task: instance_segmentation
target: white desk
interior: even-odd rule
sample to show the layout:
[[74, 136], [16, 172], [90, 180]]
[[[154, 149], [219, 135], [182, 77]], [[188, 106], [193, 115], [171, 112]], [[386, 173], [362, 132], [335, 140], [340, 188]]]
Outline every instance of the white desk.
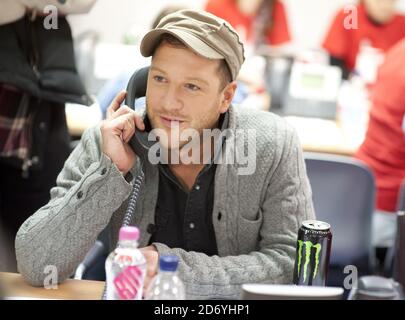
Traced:
[[330, 153], [351, 156], [354, 154], [363, 141], [363, 133], [356, 133], [345, 131], [336, 121], [314, 118], [292, 117], [285, 117], [286, 120], [296, 129], [304, 151]]

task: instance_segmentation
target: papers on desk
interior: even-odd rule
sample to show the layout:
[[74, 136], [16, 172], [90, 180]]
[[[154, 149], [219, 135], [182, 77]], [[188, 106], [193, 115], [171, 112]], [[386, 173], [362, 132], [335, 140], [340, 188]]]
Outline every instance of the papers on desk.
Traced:
[[343, 130], [338, 125], [335, 121], [316, 118], [311, 118], [289, 116], [285, 118], [296, 130], [304, 150], [324, 152], [333, 152], [347, 154], [353, 154], [359, 146], [359, 141], [353, 137], [347, 136]]

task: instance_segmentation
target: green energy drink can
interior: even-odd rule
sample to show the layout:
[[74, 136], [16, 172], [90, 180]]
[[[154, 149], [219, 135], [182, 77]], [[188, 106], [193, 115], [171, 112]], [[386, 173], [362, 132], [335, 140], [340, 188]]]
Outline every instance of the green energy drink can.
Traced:
[[332, 236], [330, 225], [324, 222], [315, 220], [306, 220], [302, 225], [298, 232], [296, 255], [293, 280], [294, 284], [298, 285], [319, 286], [326, 286], [327, 275], [328, 271], [331, 248]]

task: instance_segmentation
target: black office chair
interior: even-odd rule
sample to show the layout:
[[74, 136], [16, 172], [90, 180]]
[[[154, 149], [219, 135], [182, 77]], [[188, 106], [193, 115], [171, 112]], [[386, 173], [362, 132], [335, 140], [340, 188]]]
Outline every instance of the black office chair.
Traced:
[[78, 266], [75, 271], [73, 278], [76, 279], [96, 280], [100, 281], [104, 281], [106, 277], [105, 272], [105, 261], [110, 251], [110, 226], [108, 225], [99, 235], [95, 243], [88, 252], [82, 262]]
[[393, 276], [394, 280], [399, 282], [405, 290], [405, 211], [398, 212], [397, 223], [397, 233], [395, 245], [394, 249], [393, 262]]
[[[399, 234], [399, 228], [397, 231], [397, 237], [396, 242], [393, 247], [389, 248], [388, 249], [385, 259], [384, 264], [384, 275], [388, 277], [395, 277], [394, 270], [396, 253], [399, 239], [398, 240]], [[405, 179], [404, 179], [401, 184], [398, 195], [397, 204], [397, 209], [398, 213], [403, 212], [405, 212]], [[397, 225], [397, 229], [398, 228], [402, 227], [399, 225]], [[397, 221], [399, 220], [398, 218]]]
[[348, 275], [343, 273], [344, 267], [348, 265], [356, 265], [359, 275], [372, 274], [375, 264], [375, 259], [371, 241], [371, 222], [374, 209], [375, 181], [370, 169], [363, 163], [355, 159], [342, 156], [313, 153], [304, 153], [308, 177], [312, 188], [314, 208], [318, 219], [329, 223], [333, 234], [329, 276], [327, 285], [332, 286], [343, 286], [343, 280]]
[[[86, 255], [84, 259], [75, 270], [74, 279], [100, 280], [105, 280], [105, 273], [104, 266], [105, 260], [109, 253], [114, 248], [110, 248], [110, 235], [111, 229], [109, 224], [99, 235], [95, 243]], [[135, 99], [146, 96], [147, 78], [148, 78], [149, 66], [136, 70], [128, 82], [127, 91], [127, 105], [133, 109], [135, 109]]]
[[404, 290], [405, 286], [405, 211], [398, 211], [397, 218], [397, 228], [395, 244], [392, 248], [391, 274], [384, 277], [382, 276], [369, 276], [361, 277], [358, 281], [358, 286], [352, 289], [349, 296], [349, 299], [371, 300], [379, 299], [390, 300], [405, 300], [405, 294]]

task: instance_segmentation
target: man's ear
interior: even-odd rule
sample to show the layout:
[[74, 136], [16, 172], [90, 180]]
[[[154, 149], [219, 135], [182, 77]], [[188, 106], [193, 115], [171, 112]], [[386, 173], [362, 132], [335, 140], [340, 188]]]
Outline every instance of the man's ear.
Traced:
[[228, 110], [231, 103], [235, 94], [237, 87], [237, 82], [235, 81], [230, 82], [232, 83], [227, 84], [222, 93], [222, 97], [220, 109], [220, 113], [224, 113]]

